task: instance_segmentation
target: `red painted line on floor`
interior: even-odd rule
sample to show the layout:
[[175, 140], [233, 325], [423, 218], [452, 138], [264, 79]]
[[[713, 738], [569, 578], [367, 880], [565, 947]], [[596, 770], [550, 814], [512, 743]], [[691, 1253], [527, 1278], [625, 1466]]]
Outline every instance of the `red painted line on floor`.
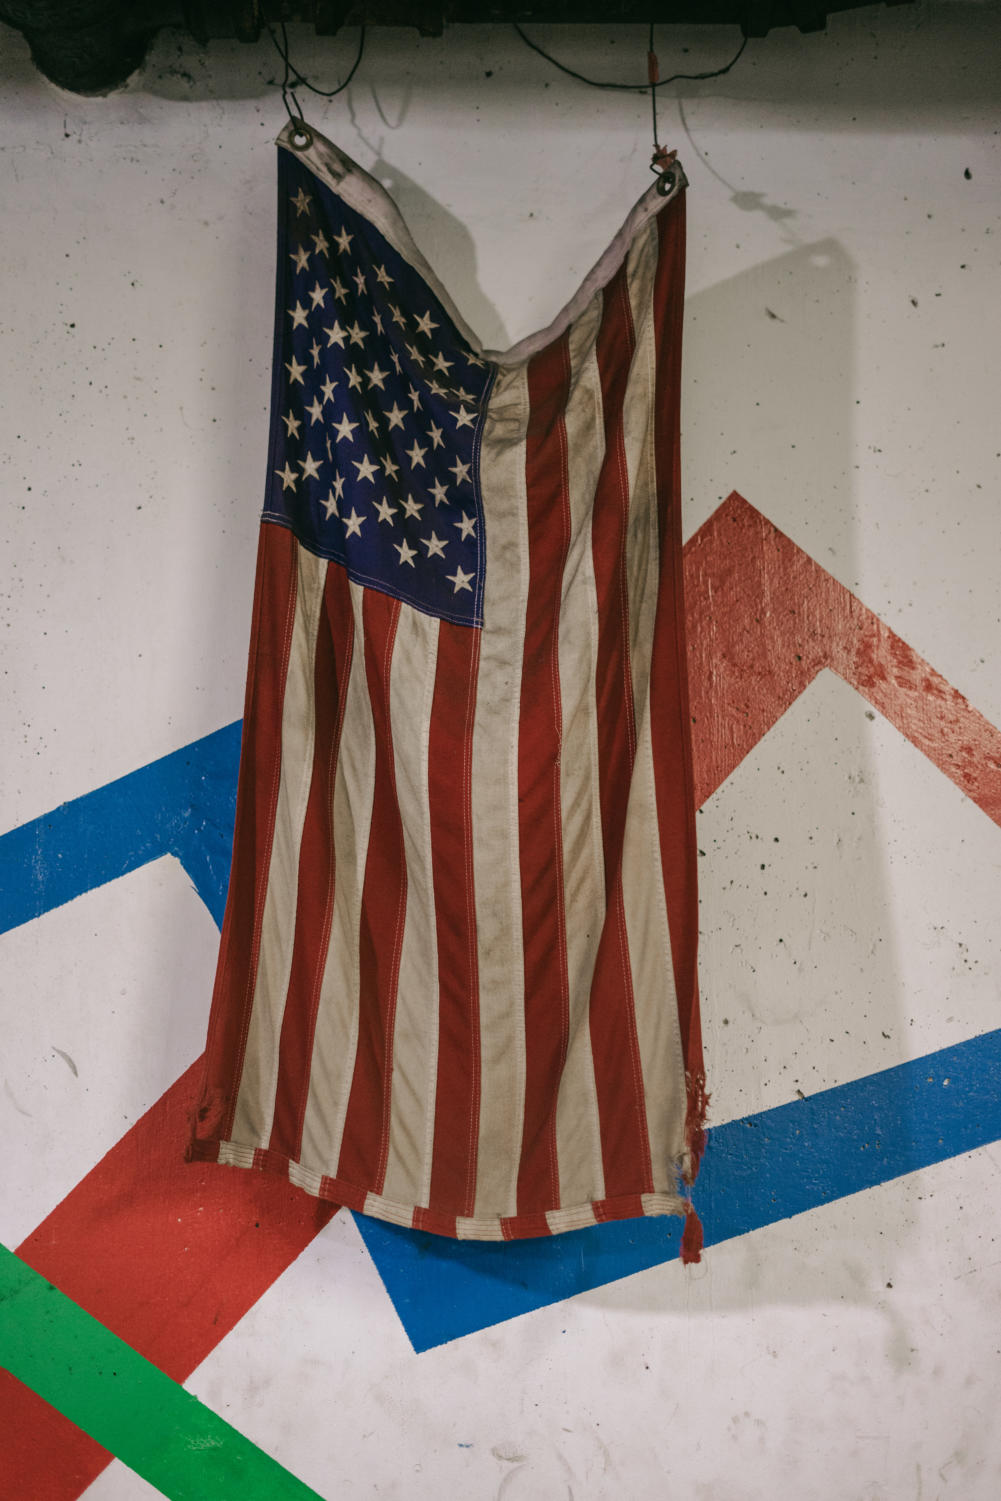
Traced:
[[[697, 804], [705, 802], [825, 666], [839, 673], [993, 819], [1001, 825], [1001, 734], [895, 633], [738, 494], [732, 494], [686, 546], [684, 564]], [[17, 1254], [174, 1379], [185, 1379], [311, 1240], [334, 1211], [273, 1176], [184, 1162], [183, 1154], [200, 1078], [200, 1061], [184, 1074], [19, 1248]], [[0, 1406], [6, 1422], [0, 1501], [74, 1501], [112, 1457], [13, 1378], [0, 1372]]]

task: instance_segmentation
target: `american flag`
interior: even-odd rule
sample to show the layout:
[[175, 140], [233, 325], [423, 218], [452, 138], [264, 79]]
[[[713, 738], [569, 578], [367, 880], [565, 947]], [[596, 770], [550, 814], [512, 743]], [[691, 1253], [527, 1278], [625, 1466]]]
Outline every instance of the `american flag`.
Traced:
[[280, 1172], [312, 1194], [407, 1226], [481, 1240], [548, 1234], [633, 1215], [688, 1213], [692, 1255], [699, 1235], [687, 1194], [701, 1154], [705, 1097], [697, 998], [694, 819], [680, 577], [678, 414], [684, 255], [684, 180], [680, 170], [640, 200], [617, 239], [554, 325], [502, 354], [482, 351], [413, 242], [384, 189], [316, 133], [297, 150], [290, 125], [279, 140], [278, 270], [271, 437], [256, 586], [233, 861], [192, 1156]]

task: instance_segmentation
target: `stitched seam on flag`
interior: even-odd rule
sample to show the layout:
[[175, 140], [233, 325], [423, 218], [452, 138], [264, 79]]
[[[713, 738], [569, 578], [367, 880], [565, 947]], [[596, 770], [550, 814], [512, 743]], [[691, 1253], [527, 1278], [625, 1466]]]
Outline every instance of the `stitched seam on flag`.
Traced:
[[[281, 780], [282, 754], [280, 735], [268, 807], [268, 832], [266, 858], [261, 860], [261, 866], [255, 886], [253, 927], [251, 942], [255, 960], [248, 973], [247, 983], [242, 1002], [242, 1016], [241, 1031], [231, 1076], [235, 1082], [241, 1080], [252, 1018], [253, 1003], [260, 957], [260, 944], [264, 918], [268, 880], [274, 844], [275, 819]], [[282, 643], [280, 676], [283, 699], [285, 694], [299, 585], [298, 569], [293, 566], [291, 585], [289, 589]], [[227, 1114], [230, 1126], [238, 1104], [239, 1086], [237, 1082]]]
[[[671, 535], [667, 542], [673, 553], [674, 597], [673, 641], [679, 690], [678, 713], [681, 726], [682, 759], [685, 790], [687, 847], [694, 851], [697, 844], [694, 775], [691, 741], [691, 717], [688, 686], [688, 668], [685, 644], [684, 575], [680, 509], [680, 495], [674, 495], [671, 507]], [[691, 1056], [693, 1036], [701, 1053], [701, 1024], [697, 1001], [691, 1006], [693, 995], [686, 995], [684, 1003], [690, 1009], [687, 1034], [688, 1046], [684, 1051], [686, 1082], [691, 1085]], [[694, 923], [691, 985], [693, 993], [697, 996], [697, 955], [698, 925]], [[677, 369], [680, 359], [680, 340], [674, 348], [674, 364]], [[670, 483], [674, 483], [675, 473], [672, 460]], [[684, 262], [682, 258], [681, 275], [683, 284]], [[683, 296], [683, 285], [675, 295]], [[677, 211], [676, 205], [671, 211], [672, 218]], [[672, 402], [679, 399], [672, 391]]]
[[401, 600], [422, 613], [436, 619], [447, 619], [452, 623], [471, 628], [482, 628], [482, 610], [475, 611], [472, 617], [442, 608], [429, 608], [426, 602], [409, 592], [404, 583], [390, 590], [384, 581], [366, 573], [333, 549], [328, 549], [303, 539], [291, 520], [280, 513], [265, 511], [260, 518], [262, 522], [281, 526], [293, 535], [301, 547], [315, 556], [335, 563], [344, 568], [350, 578], [391, 598]]
[[[364, 829], [360, 830], [355, 850], [355, 907], [352, 940], [346, 945], [349, 965], [349, 993], [352, 1005], [338, 1091], [335, 1097], [338, 1102], [334, 1129], [331, 1135], [331, 1158], [336, 1164], [342, 1151], [352, 1080], [357, 1057], [361, 1007], [361, 978], [358, 930], [364, 908], [364, 853], [370, 841], [374, 804], [374, 785], [369, 787]], [[351, 606], [354, 649], [351, 672], [347, 678], [346, 701], [353, 693], [367, 702], [367, 673], [364, 632], [364, 591], [350, 580], [348, 584]], [[367, 724], [372, 729], [371, 774], [373, 780], [376, 755], [371, 711], [369, 707]], [[333, 956], [328, 952], [324, 967], [324, 976]], [[345, 795], [349, 791], [345, 772]]]
[[477, 556], [477, 580], [474, 604], [474, 617], [481, 625], [483, 621], [483, 603], [485, 587], [486, 557], [486, 521], [480, 474], [480, 463], [487, 408], [496, 376], [496, 367], [490, 373], [481, 398], [480, 416], [475, 429], [473, 441], [472, 466], [474, 497], [474, 508], [478, 514], [482, 529]]
[[[375, 1178], [381, 1189], [388, 1161], [392, 1092], [392, 1062], [396, 1005], [402, 942], [402, 932], [407, 900], [407, 879], [405, 853], [401, 832], [400, 848], [402, 879], [393, 942], [393, 958], [387, 1007], [383, 1067], [384, 1086], [382, 1107], [383, 1115], [379, 1155]], [[392, 741], [392, 727], [390, 693], [390, 671], [392, 654], [400, 615], [400, 605], [397, 600], [385, 642], [382, 679], [386, 722], [389, 728], [386, 751], [389, 764], [389, 772], [395, 798], [395, 756]]]
[[[311, 587], [307, 587], [301, 557], [297, 557], [298, 592], [303, 602], [302, 628], [309, 671], [305, 672], [307, 708], [304, 732], [310, 748], [308, 756], [301, 759], [298, 770], [299, 780], [295, 801], [292, 825], [297, 831], [295, 870], [296, 874], [294, 899], [297, 899], [299, 870], [302, 854], [302, 842], [311, 784], [316, 732], [316, 702], [314, 694], [316, 641], [320, 609], [323, 601], [323, 581], [311, 580]], [[280, 1062], [280, 1046], [281, 1020], [288, 1005], [295, 937], [295, 908], [293, 904], [293, 920], [285, 937], [285, 954], [283, 960], [283, 999], [274, 1035], [268, 1050], [272, 1066], [267, 1090], [262, 1092], [266, 1117], [261, 1123], [263, 1141], [259, 1144], [266, 1147], [273, 1128]], [[303, 548], [303, 552], [311, 556], [310, 550]]]
[[472, 841], [472, 731], [475, 714], [476, 690], [481, 637], [476, 637], [470, 659], [465, 720], [463, 737], [464, 755], [462, 774], [463, 815], [465, 830], [465, 854], [464, 887], [466, 895], [466, 916], [471, 1044], [470, 1068], [473, 1084], [470, 1093], [466, 1180], [463, 1204], [465, 1217], [471, 1215], [475, 1204], [476, 1164], [481, 1083], [480, 1066], [479, 995], [476, 937], [476, 911]]
[[[553, 771], [554, 783], [553, 811], [556, 872], [558, 955], [561, 979], [561, 1037], [559, 1072], [561, 1077], [566, 1058], [568, 1043], [568, 1004], [569, 972], [566, 939], [565, 878], [562, 840], [561, 811], [562, 707], [559, 678], [559, 621], [560, 599], [558, 595], [554, 601], [554, 646], [551, 662], [554, 719], [558, 727], [558, 749]], [[568, 548], [572, 525], [568, 495], [569, 479], [569, 463], [565, 419], [562, 412], [556, 425], [560, 453], [563, 518]], [[553, 1188], [559, 1204], [559, 1174], [556, 1146], [555, 1112], [552, 1131], [548, 1133]], [[568, 345], [564, 340], [562, 351], [564, 378], [568, 383], [571, 374]], [[563, 567], [567, 559], [564, 551]]]
[[309, 1032], [308, 1065], [303, 1071], [296, 1107], [297, 1131], [295, 1142], [296, 1159], [301, 1153], [302, 1141], [311, 1075], [316, 1016], [322, 992], [333, 917], [336, 882], [336, 854], [333, 838], [333, 810], [334, 788], [347, 699], [347, 689], [354, 652], [354, 621], [352, 613], [350, 631], [345, 649], [342, 677], [339, 694], [338, 717], [328, 757], [324, 811], [331, 846], [326, 900], [322, 927], [310, 998], [311, 1023]]
[[[637, 750], [630, 796], [637, 799], [638, 809], [632, 823], [646, 841], [648, 866], [653, 895], [649, 911], [651, 950], [658, 949], [666, 988], [655, 997], [665, 1017], [669, 1034], [669, 1061], [674, 1079], [684, 1078], [685, 1066], [682, 1051], [673, 960], [659, 835], [652, 733], [647, 735], [646, 750], [638, 776], [636, 770], [643, 739], [637, 729]], [[644, 455], [637, 472], [651, 477], [653, 491], [647, 502], [657, 505], [656, 450], [657, 343], [652, 304], [658, 255], [658, 232], [656, 220], [649, 223], [644, 236], [653, 265], [649, 290], [650, 305], [638, 304], [645, 319], [643, 336], [637, 347], [646, 351], [646, 384], [652, 396], [652, 406], [643, 428]], [[659, 525], [645, 529], [651, 553], [645, 568], [645, 582], [661, 578], [661, 541]], [[645, 670], [644, 723], [650, 723], [652, 686], [652, 639]], [[635, 724], [635, 681], [631, 670], [630, 685]], [[644, 1082], [644, 1096], [656, 1104], [657, 1096]], [[645, 1125], [651, 1146], [656, 1137], [649, 1132], [649, 1118]], [[656, 616], [649, 621], [649, 633], [652, 638]], [[635, 249], [638, 260], [642, 249], [638, 242]], [[631, 669], [634, 662], [630, 640]], [[684, 1164], [675, 1158], [678, 1170]], [[630, 283], [631, 295], [635, 290], [634, 283]]]
[[[428, 1205], [431, 1190], [435, 1121], [435, 1102], [437, 1083], [437, 1060], [440, 1032], [439, 1018], [440, 958], [436, 924], [432, 922], [428, 936], [432, 951], [433, 972], [430, 991], [435, 1002], [431, 1008], [431, 1035], [428, 1040], [423, 1116], [424, 1128], [423, 1167], [419, 1199], [421, 1205]], [[430, 830], [428, 772], [431, 720], [439, 655], [437, 651], [428, 654], [421, 717], [421, 760], [423, 769], [422, 804], [426, 815], [422, 819], [422, 853], [427, 874], [429, 897], [433, 913], [434, 896], [433, 848]]]
[[[621, 867], [622, 851], [618, 850], [618, 866], [614, 878], [614, 905], [619, 944], [619, 957], [626, 997], [626, 1025], [634, 1083], [634, 1097], [646, 1182], [653, 1189], [651, 1146], [647, 1130], [644, 1086], [637, 1031], [634, 988], [628, 949]], [[618, 567], [619, 625], [624, 641], [626, 660], [623, 682], [629, 754], [629, 782], [631, 786], [634, 765], [636, 742], [631, 674], [629, 667], [629, 631], [628, 598], [625, 576], [625, 558], [630, 492], [628, 469], [625, 460], [622, 418], [620, 413], [617, 422], [615, 461], [618, 473], [624, 527]], [[631, 346], [630, 362], [635, 355], [636, 336], [628, 294], [624, 278], [618, 284], [618, 295]]]
[[[598, 613], [593, 534], [594, 504], [593, 479], [604, 457], [604, 430], [596, 345], [601, 310], [596, 304], [576, 322], [568, 344], [572, 370], [570, 403], [589, 402], [588, 421], [574, 423], [592, 434], [601, 451], [587, 449], [579, 465], [571, 468], [569, 487], [572, 514], [575, 508], [580, 512], [576, 535], [578, 589], [583, 579], [586, 590], [586, 607], [582, 612], [590, 673], [598, 658]], [[571, 999], [567, 1062], [557, 1090], [557, 1150], [561, 1176], [560, 1203], [576, 1201], [573, 1187], [565, 1201], [564, 1189], [568, 1176], [571, 1186], [580, 1168], [576, 1148], [580, 1135], [585, 1131], [590, 1145], [586, 1154], [592, 1188], [589, 1197], [604, 1195], [605, 1183], [601, 1147], [601, 1122], [590, 1028], [590, 984], [577, 983], [576, 1007]], [[604, 911], [606, 900], [600, 802], [592, 793], [599, 780], [598, 709], [596, 696], [591, 694], [587, 719], [586, 742], [586, 790], [577, 787], [588, 809], [589, 849], [594, 885], [594, 914]], [[585, 1124], [571, 1127], [575, 1147], [567, 1162], [561, 1153], [567, 1139], [567, 1100], [575, 1100], [574, 1085], [581, 1085]], [[573, 970], [580, 983], [583, 945], [578, 937], [578, 951], [574, 958]], [[592, 978], [599, 933], [593, 934], [588, 967]], [[572, 812], [574, 793], [561, 811], [564, 827]], [[568, 756], [581, 753], [583, 737], [566, 747]], [[561, 781], [561, 802], [568, 789], [567, 777]], [[572, 614], [564, 624], [573, 632]], [[560, 670], [562, 675], [565, 660], [561, 655]]]

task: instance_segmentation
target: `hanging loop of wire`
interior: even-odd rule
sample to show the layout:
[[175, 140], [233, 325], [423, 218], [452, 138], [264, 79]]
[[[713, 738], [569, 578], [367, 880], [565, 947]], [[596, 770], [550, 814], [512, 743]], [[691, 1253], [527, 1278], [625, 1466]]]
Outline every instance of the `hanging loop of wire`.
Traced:
[[279, 23], [281, 38], [280, 42], [271, 26], [267, 23], [267, 30], [284, 66], [284, 75], [280, 86], [283, 102], [290, 120], [296, 128], [293, 135], [293, 144], [303, 150], [312, 144], [312, 134], [305, 122], [303, 111], [295, 91], [297, 86], [303, 88], [320, 97], [329, 99], [335, 97], [346, 89], [352, 80], [362, 60], [366, 38], [366, 27], [361, 25], [356, 56], [348, 73], [341, 83], [327, 91], [315, 86], [291, 61], [286, 24], [283, 20]]
[[531, 39], [517, 22], [512, 22], [514, 29], [526, 45], [563, 73], [590, 86], [605, 89], [643, 92], [649, 87], [656, 89], [678, 81], [704, 81], [726, 74], [732, 69], [740, 58], [747, 44], [748, 37], [743, 37], [740, 46], [735, 54], [727, 64], [718, 69], [694, 74], [678, 73], [651, 83], [631, 83], [594, 80], [562, 64]]

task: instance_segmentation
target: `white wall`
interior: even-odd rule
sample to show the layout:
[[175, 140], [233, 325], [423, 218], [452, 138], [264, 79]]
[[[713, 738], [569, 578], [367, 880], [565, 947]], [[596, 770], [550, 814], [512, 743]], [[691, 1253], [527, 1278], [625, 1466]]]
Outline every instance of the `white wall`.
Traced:
[[[273, 283], [274, 137], [284, 120], [271, 51], [161, 33], [141, 74], [108, 99], [76, 99], [39, 78], [17, 33], [3, 31], [0, 76], [4, 362], [0, 368], [3, 686], [0, 834], [240, 717], [268, 412]], [[1001, 1151], [990, 1146], [712, 1248], [698, 1269], [668, 1264], [415, 1356], [350, 1217], [339, 1216], [193, 1376], [191, 1388], [324, 1496], [503, 1496], [505, 1501], [680, 1496], [752, 1501], [774, 1489], [818, 1501], [997, 1496], [1001, 1458], [996, 1422]], [[1001, 330], [1001, 8], [944, 2], [833, 17], [826, 34], [754, 40], [729, 76], [664, 91], [661, 138], [678, 149], [690, 180], [683, 449], [687, 536], [735, 489], [889, 625], [994, 724], [1001, 725], [999, 562]], [[997, 910], [1001, 830], [838, 677], [822, 674], [732, 775], [701, 814], [704, 1003], [715, 1123], [845, 1082], [999, 1026], [1001, 981]], [[451, 28], [440, 41], [375, 30], [351, 92], [306, 116], [389, 187], [423, 250], [486, 345], [502, 346], [549, 322], [648, 185], [649, 99], [588, 89], [554, 72], [505, 28]], [[195, 1056], [202, 1045], [217, 934], [176, 865], [161, 861], [0, 939], [7, 1084], [0, 1113], [14, 1167], [0, 1210], [0, 1241], [14, 1246]], [[645, 76], [644, 29], [537, 30], [566, 62], [608, 77]], [[733, 30], [659, 28], [661, 71], [718, 67], [737, 47]], [[291, 28], [294, 59], [329, 87], [355, 46]], [[94, 1501], [128, 1501], [154, 1492], [117, 1462], [87, 1492]], [[108, 997], [127, 1020], [127, 1043], [114, 1045]], [[52, 1048], [74, 1054], [74, 1077]]]

